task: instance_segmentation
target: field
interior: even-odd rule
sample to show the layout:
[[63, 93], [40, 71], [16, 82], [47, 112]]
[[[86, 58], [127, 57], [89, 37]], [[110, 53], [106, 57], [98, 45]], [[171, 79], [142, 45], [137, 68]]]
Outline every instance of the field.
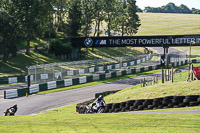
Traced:
[[[101, 114], [82, 115], [74, 113], [75, 111], [75, 105], [70, 106], [64, 107], [48, 111], [43, 112], [42, 114], [27, 116], [5, 117], [0, 117], [0, 129], [1, 133], [11, 132], [22, 133], [20, 132], [27, 133], [33, 132], [42, 133], [89, 133], [93, 132], [98, 133], [104, 132], [102, 133], [133, 133], [137, 132], [144, 133], [167, 133], [171, 132], [176, 133], [196, 133], [200, 132], [200, 128], [199, 124], [200, 120], [200, 114], [141, 114], [123, 113]], [[200, 109], [200, 107], [195, 107], [191, 108], [186, 109], [188, 110], [195, 110]], [[178, 110], [185, 110], [184, 108], [182, 109], [175, 109]]]
[[138, 13], [139, 16], [141, 21], [141, 25], [137, 34], [135, 35], [176, 35], [195, 34], [200, 34], [200, 23], [199, 25], [200, 19], [200, 15], [186, 14], [170, 14], [164, 13], [166, 14], [160, 13]]

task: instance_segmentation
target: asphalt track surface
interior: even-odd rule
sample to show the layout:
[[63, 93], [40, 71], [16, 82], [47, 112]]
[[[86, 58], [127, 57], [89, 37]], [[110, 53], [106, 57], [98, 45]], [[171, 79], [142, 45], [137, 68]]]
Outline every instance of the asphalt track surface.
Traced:
[[2, 112], [1, 116], [7, 107], [8, 108], [13, 105], [16, 104], [18, 105], [18, 110], [16, 114], [17, 115], [27, 115], [36, 114], [42, 111], [51, 109], [64, 106], [75, 104], [88, 100], [92, 99], [95, 97], [95, 93], [111, 90], [121, 90], [130, 87], [139, 83], [140, 83], [140, 79], [144, 78], [153, 78], [153, 75], [148, 75], [144, 76], [141, 76], [133, 78], [126, 79], [112, 82], [101, 84], [77, 89], [65, 91], [38, 95], [39, 94], [33, 95], [31, 95], [27, 97], [24, 97], [12, 99], [5, 99], [1, 98], [0, 101], [0, 112]]
[[[113, 82], [96, 85], [77, 89], [59, 92], [52, 93], [39, 95], [38, 94], [34, 95], [31, 95], [27, 97], [24, 97], [12, 99], [6, 99], [0, 98], [0, 116], [2, 116], [4, 111], [8, 108], [15, 104], [19, 105], [18, 106], [18, 110], [16, 114], [17, 115], [30, 115], [39, 113], [39, 112], [51, 109], [69, 105], [75, 104], [92, 99], [95, 95], [95, 93], [106, 91], [115, 90], [121, 90], [130, 87], [139, 83], [140, 83], [140, 79], [147, 78], [153, 78], [154, 75], [144, 75], [146, 76], [141, 76], [122, 80]], [[157, 48], [155, 49], [161, 52], [163, 51], [163, 48]]]

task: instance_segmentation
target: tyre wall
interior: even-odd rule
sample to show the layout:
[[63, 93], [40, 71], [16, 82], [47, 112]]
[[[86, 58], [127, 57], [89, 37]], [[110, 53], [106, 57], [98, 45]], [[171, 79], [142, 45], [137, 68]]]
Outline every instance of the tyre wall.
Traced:
[[[170, 96], [158, 98], [152, 99], [148, 99], [130, 100], [125, 102], [117, 103], [110, 103], [106, 105], [105, 109], [105, 113], [109, 113], [126, 112], [131, 111], [148, 110], [162, 109], [171, 108], [187, 107], [196, 106], [200, 106], [200, 95], [189, 95], [185, 96]], [[83, 108], [83, 104], [78, 104], [79, 108], [77, 110], [78, 113], [82, 113]]]

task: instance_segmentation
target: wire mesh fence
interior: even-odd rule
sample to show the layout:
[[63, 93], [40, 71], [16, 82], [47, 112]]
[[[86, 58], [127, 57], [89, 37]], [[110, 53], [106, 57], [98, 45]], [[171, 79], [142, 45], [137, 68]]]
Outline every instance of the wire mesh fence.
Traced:
[[86, 75], [90, 73], [94, 73], [107, 70], [116, 69], [121, 69], [122, 67], [126, 67], [131, 65], [135, 65], [146, 61], [150, 58], [150, 55], [142, 55], [138, 56], [129, 56], [123, 57], [109, 58], [93, 60], [88, 60], [78, 61], [59, 63], [43, 64], [41, 65], [31, 66], [27, 68], [28, 70], [28, 74], [30, 75], [31, 83], [31, 84], [42, 83], [50, 81], [60, 80], [69, 78], [76, 77], [82, 75]]
[[170, 62], [179, 62], [185, 60], [187, 60], [188, 56], [186, 51], [181, 51], [179, 52], [172, 52], [169, 54], [168, 55], [170, 58]]

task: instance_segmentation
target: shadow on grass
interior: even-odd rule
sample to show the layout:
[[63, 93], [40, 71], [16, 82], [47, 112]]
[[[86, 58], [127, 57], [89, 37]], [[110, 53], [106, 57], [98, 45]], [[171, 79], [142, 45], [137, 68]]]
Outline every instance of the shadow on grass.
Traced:
[[36, 51], [31, 51], [31, 56], [29, 56], [24, 53], [20, 54], [15, 57], [10, 57], [6, 63], [1, 61], [0, 62], [0, 68], [1, 74], [0, 72], [0, 77], [9, 76], [14, 76], [27, 74], [27, 67], [30, 66], [38, 64], [52, 63], [57, 62], [61, 62], [63, 61], [53, 56], [49, 55], [45, 55], [41, 54]]

